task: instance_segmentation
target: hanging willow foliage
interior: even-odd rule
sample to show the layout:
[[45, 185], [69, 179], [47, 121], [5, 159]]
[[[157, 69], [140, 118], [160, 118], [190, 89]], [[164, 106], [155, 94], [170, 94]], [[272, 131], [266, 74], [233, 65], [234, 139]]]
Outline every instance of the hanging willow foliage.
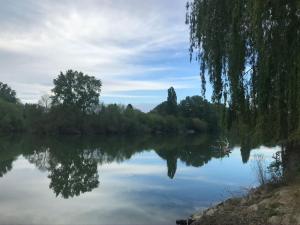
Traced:
[[213, 94], [212, 99], [217, 102], [222, 102], [229, 106], [230, 110], [235, 114], [237, 119], [241, 119], [246, 123], [251, 123], [258, 127], [272, 129], [272, 137], [285, 138], [299, 128], [300, 90], [300, 0], [194, 0], [187, 3], [187, 22], [190, 28], [190, 48], [191, 60], [195, 57], [199, 62], [203, 94], [205, 90], [207, 77], [213, 88]]

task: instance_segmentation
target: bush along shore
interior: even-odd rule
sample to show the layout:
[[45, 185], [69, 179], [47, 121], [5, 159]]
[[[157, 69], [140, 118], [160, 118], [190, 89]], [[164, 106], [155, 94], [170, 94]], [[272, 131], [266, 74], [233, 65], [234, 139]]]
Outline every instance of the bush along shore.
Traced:
[[8, 85], [0, 82], [0, 134], [17, 133], [29, 133], [51, 135], [112, 134], [170, 134], [213, 133], [219, 131], [220, 119], [220, 112], [224, 107], [216, 103], [211, 103], [200, 96], [189, 96], [177, 103], [177, 97], [174, 87], [169, 87], [167, 94], [167, 100], [158, 105], [148, 113], [143, 112], [135, 108], [130, 103], [126, 106], [115, 104], [100, 104], [100, 93], [102, 85], [101, 81], [92, 76], [86, 75], [77, 71], [69, 70], [65, 73], [61, 73], [53, 82], [54, 86], [50, 95], [43, 95], [37, 104], [22, 104], [16, 96], [16, 91], [12, 90]]

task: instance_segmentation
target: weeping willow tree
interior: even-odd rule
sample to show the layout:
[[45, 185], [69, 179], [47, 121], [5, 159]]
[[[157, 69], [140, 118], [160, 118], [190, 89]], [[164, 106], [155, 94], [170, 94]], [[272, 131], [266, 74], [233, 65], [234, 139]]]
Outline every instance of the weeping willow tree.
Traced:
[[230, 121], [235, 121], [261, 131], [270, 138], [285, 139], [299, 130], [300, 96], [300, 0], [194, 0], [187, 3], [187, 20], [190, 30], [190, 48], [191, 60], [195, 59], [199, 62], [203, 93], [205, 93], [206, 81], [209, 80], [213, 88], [213, 101], [224, 103], [228, 108]]

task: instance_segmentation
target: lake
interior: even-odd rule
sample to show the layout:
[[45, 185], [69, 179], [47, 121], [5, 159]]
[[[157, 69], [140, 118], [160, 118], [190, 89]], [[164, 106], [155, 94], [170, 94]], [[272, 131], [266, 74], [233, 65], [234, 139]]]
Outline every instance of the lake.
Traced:
[[258, 185], [255, 170], [255, 163], [258, 155], [263, 155], [266, 165], [270, 163], [275, 152], [280, 151], [279, 147], [272, 148], [262, 147], [248, 151], [243, 151], [237, 146], [233, 146], [231, 154], [225, 154], [217, 149], [217, 137], [202, 136], [172, 137], [76, 137], [47, 138], [28, 136], [0, 137], [0, 224], [139, 224], [153, 224], [160, 225], [175, 224], [175, 220], [185, 218], [196, 211], [235, 195], [240, 195], [248, 188]]

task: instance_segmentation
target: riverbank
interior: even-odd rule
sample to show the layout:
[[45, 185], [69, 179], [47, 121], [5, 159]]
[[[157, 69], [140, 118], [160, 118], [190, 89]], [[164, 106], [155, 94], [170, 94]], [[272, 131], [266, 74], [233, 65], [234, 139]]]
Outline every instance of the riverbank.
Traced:
[[262, 187], [250, 190], [246, 196], [242, 197], [229, 199], [215, 206], [205, 210], [205, 211], [194, 214], [190, 219], [192, 225], [282, 225], [300, 225], [300, 182], [278, 187]]

